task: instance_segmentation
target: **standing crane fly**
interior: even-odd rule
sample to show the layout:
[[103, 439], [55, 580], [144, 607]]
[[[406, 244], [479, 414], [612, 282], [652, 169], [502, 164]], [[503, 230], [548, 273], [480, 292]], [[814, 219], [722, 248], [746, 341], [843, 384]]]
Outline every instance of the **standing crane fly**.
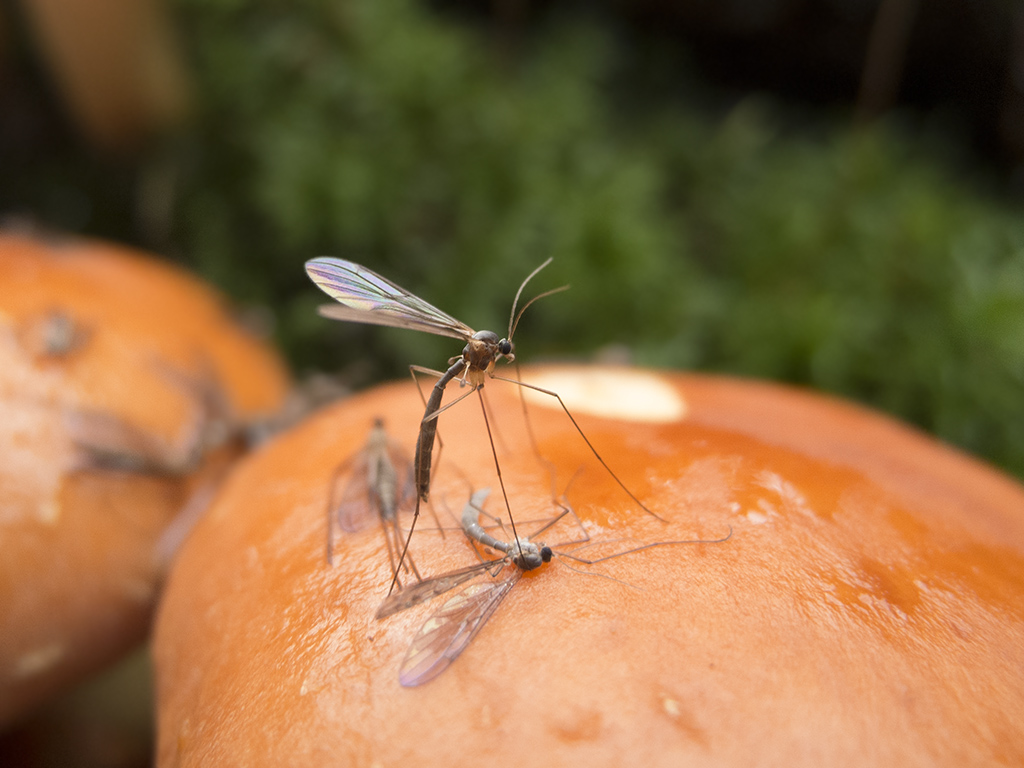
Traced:
[[[399, 677], [402, 686], [411, 687], [429, 682], [446, 670], [469, 645], [519, 580], [523, 572], [543, 567], [556, 555], [589, 565], [647, 549], [668, 545], [722, 543], [732, 536], [732, 528], [725, 537], [713, 540], [700, 539], [654, 542], [592, 560], [575, 556], [582, 546], [570, 552], [557, 552], [551, 547], [531, 540], [573, 511], [567, 506], [528, 538], [516, 538], [514, 543], [502, 541], [487, 533], [479, 523], [479, 516], [490, 489], [475, 492], [463, 510], [460, 526], [471, 541], [504, 554], [501, 558], [480, 563], [421, 581], [387, 596], [378, 609], [376, 617], [381, 619], [441, 595], [466, 582], [474, 581], [444, 603], [422, 626], [412, 641], [400, 668]], [[588, 534], [585, 539], [565, 544], [586, 546], [590, 539]], [[590, 574], [615, 579], [605, 574]]]
[[[320, 306], [319, 314], [332, 319], [416, 330], [462, 340], [466, 343], [461, 355], [450, 358], [445, 372], [413, 366], [409, 370], [439, 377], [426, 403], [415, 450], [414, 473], [417, 496], [416, 509], [399, 563], [403, 562], [418, 517], [420, 502], [428, 500], [429, 494], [432, 456], [439, 414], [482, 388], [487, 377], [509, 382], [555, 397], [593, 454], [631, 499], [650, 515], [663, 520], [643, 504], [619, 479], [589, 441], [557, 393], [494, 373], [495, 363], [502, 358], [511, 363], [515, 360], [512, 338], [522, 314], [534, 301], [569, 288], [564, 286], [543, 292], [526, 303], [517, 313], [516, 308], [526, 284], [553, 260], [548, 259], [527, 276], [517, 291], [510, 315], [508, 334], [504, 339], [491, 331], [476, 331], [387, 279], [356, 263], [332, 257], [319, 257], [306, 262], [306, 271], [314, 283], [339, 303]], [[472, 388], [442, 408], [441, 404], [445, 387], [455, 378]], [[515, 536], [515, 525], [492, 438], [491, 445], [499, 482]], [[489, 437], [490, 426], [482, 396], [480, 402]], [[394, 589], [398, 571], [389, 591]]]

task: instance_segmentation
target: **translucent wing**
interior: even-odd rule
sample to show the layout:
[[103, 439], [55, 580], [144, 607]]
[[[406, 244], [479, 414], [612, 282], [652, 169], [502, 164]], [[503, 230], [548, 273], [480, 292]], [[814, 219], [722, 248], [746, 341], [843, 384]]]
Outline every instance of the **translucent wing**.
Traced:
[[427, 579], [402, 589], [387, 596], [378, 609], [376, 618], [381, 619], [424, 602], [448, 591], [485, 572], [494, 569], [504, 561], [497, 560], [477, 564], [437, 577]]
[[364, 530], [374, 523], [377, 516], [377, 508], [372, 494], [368, 476], [369, 457], [364, 452], [357, 455], [352, 462], [348, 480], [339, 498], [333, 503], [332, 516], [341, 530], [347, 533], [354, 533]]
[[349, 261], [330, 257], [320, 257], [308, 261], [305, 266], [308, 275], [321, 289], [337, 301], [340, 305], [326, 305], [319, 308], [320, 314], [334, 319], [416, 330], [466, 340], [473, 336], [474, 331], [464, 324], [371, 270]]
[[407, 687], [415, 686], [431, 681], [443, 672], [466, 648], [519, 579], [521, 571], [512, 564], [506, 567], [507, 577], [470, 585], [449, 600], [431, 617], [426, 621], [413, 640], [400, 669], [400, 684]]
[[413, 498], [414, 489], [412, 463], [401, 447], [387, 437], [382, 427], [375, 427], [366, 445], [353, 459], [348, 474], [349, 478], [340, 497], [334, 505], [334, 517], [341, 529], [349, 534], [365, 529], [378, 520], [389, 522], [396, 520], [398, 511]]

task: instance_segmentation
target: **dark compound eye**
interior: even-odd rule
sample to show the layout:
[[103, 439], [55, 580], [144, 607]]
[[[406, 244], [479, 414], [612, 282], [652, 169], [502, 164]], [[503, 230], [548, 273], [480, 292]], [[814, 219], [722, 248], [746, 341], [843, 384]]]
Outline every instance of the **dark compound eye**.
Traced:
[[512, 343], [504, 339], [498, 342], [498, 350], [502, 355], [507, 356], [512, 352], [513, 348]]
[[544, 546], [540, 551], [542, 561], [546, 563], [551, 561], [553, 554], [552, 549], [548, 546]]

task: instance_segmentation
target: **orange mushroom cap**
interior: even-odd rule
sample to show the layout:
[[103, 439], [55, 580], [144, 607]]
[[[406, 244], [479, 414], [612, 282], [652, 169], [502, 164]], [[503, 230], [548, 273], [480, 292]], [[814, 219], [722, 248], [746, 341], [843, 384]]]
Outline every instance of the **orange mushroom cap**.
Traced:
[[[332, 470], [360, 447], [377, 416], [411, 452], [423, 408], [411, 385], [387, 385], [320, 413], [243, 461], [176, 561], [160, 610], [154, 643], [158, 694], [158, 765], [463, 765], [539, 763], [555, 765], [912, 765], [1021, 763], [1024, 753], [1024, 489], [1005, 476], [890, 419], [840, 401], [777, 386], [720, 378], [614, 369], [542, 368], [524, 371], [523, 380], [560, 392], [594, 446], [622, 480], [664, 523], [641, 510], [603, 470], [551, 397], [532, 398], [529, 411], [540, 451], [594, 541], [653, 541], [733, 536], [723, 543], [656, 547], [590, 567], [556, 560], [523, 576], [466, 650], [436, 680], [412, 689], [399, 686], [398, 669], [415, 633], [453, 592], [380, 621], [373, 617], [391, 579], [382, 535], [372, 528], [335, 542], [335, 567], [325, 561], [326, 507]], [[460, 512], [472, 489], [493, 488], [486, 511], [507, 519], [478, 403], [473, 396], [439, 416], [444, 448], [431, 485], [432, 506], [443, 523]], [[547, 466], [532, 453], [515, 387], [490, 381], [485, 387], [502, 473], [520, 533], [553, 509]], [[457, 530], [442, 538], [425, 507], [412, 545], [421, 572], [430, 575], [474, 563], [474, 552]]]
[[234, 323], [217, 293], [186, 273], [126, 249], [96, 241], [39, 239], [0, 234], [0, 543], [0, 726], [138, 643], [146, 632], [162, 566], [153, 549], [166, 526], [196, 494], [211, 494], [214, 480], [240, 451], [229, 438], [249, 421], [268, 416], [281, 405], [289, 382], [280, 358]]

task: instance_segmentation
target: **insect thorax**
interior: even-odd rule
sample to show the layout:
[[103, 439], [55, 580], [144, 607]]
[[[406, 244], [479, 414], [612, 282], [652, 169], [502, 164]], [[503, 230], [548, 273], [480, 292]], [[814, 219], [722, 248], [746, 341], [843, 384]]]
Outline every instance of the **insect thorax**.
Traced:
[[473, 336], [463, 349], [462, 356], [467, 365], [467, 372], [473, 384], [479, 383], [472, 380], [473, 374], [477, 372], [488, 374], [492, 372], [496, 361], [502, 354], [499, 348], [499, 337], [492, 331], [480, 331]]
[[513, 562], [523, 571], [536, 569], [547, 561], [543, 557], [541, 548], [537, 545], [524, 539], [519, 539], [519, 552], [514, 544], [511, 551], [515, 552], [512, 558]]

